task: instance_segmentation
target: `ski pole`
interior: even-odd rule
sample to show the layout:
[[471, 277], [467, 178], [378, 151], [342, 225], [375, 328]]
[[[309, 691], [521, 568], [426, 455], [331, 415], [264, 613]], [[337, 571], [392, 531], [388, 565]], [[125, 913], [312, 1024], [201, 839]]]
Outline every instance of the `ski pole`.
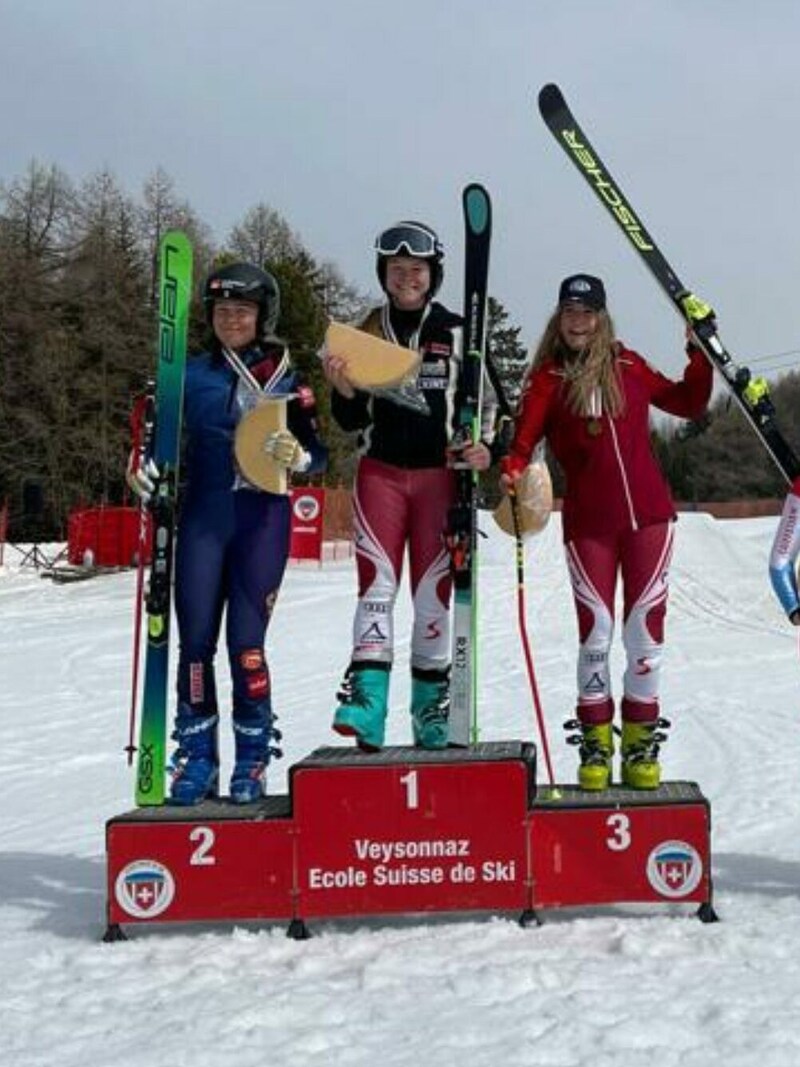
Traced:
[[523, 651], [536, 714], [539, 735], [549, 781], [554, 796], [557, 794], [547, 734], [527, 631], [524, 586], [524, 548], [519, 511], [519, 504], [515, 488], [512, 483], [508, 488], [515, 537], [516, 555], [518, 619]]
[[[136, 711], [138, 700], [141, 629], [144, 598], [144, 581], [145, 559], [149, 528], [147, 503], [140, 499], [139, 504], [139, 524], [137, 546], [137, 572], [134, 626], [131, 696], [129, 715], [129, 728], [128, 743], [125, 747], [128, 766], [132, 765], [135, 751]], [[154, 431], [155, 413], [154, 383], [150, 381], [147, 385], [142, 412], [142, 436], [137, 449], [140, 464], [144, 464], [152, 445]]]

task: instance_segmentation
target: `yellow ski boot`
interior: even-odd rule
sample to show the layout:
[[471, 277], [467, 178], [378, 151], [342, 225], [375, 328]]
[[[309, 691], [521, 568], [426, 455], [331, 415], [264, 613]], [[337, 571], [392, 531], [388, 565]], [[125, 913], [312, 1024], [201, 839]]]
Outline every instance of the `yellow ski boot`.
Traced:
[[623, 721], [621, 749], [622, 754], [621, 777], [623, 784], [635, 789], [651, 790], [659, 787], [661, 779], [661, 766], [658, 760], [660, 746], [666, 739], [666, 734], [662, 731], [670, 725], [667, 720], [660, 718], [649, 722], [635, 722]]
[[565, 729], [577, 731], [567, 738], [568, 743], [579, 747], [578, 785], [586, 791], [601, 791], [607, 789], [611, 781], [611, 761], [614, 749], [612, 726], [611, 722], [591, 724], [576, 719], [565, 722]]

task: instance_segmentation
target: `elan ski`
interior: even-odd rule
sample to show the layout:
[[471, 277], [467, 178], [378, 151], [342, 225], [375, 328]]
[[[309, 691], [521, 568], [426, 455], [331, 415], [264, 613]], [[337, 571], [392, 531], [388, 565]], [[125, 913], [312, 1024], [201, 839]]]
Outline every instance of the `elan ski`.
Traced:
[[152, 524], [152, 558], [146, 602], [147, 638], [136, 782], [136, 803], [140, 806], [163, 805], [165, 793], [170, 616], [171, 612], [174, 532], [187, 341], [187, 329], [192, 280], [192, 249], [187, 237], [179, 231], [169, 231], [160, 243], [158, 360], [156, 383], [156, 419], [152, 458], [160, 474], [151, 504]]
[[[449, 740], [451, 745], [464, 746], [477, 740], [477, 506], [478, 474], [467, 467], [457, 467], [457, 497], [448, 519], [447, 543], [450, 552], [454, 587], [453, 644], [450, 693]], [[454, 443], [464, 445], [479, 441], [483, 392], [487, 293], [491, 228], [491, 203], [488, 193], [481, 185], [473, 183], [464, 188], [462, 200], [465, 226], [464, 340]]]
[[766, 381], [752, 376], [748, 368], [737, 364], [725, 348], [719, 336], [711, 309], [691, 293], [680, 280], [608, 171], [574, 117], [559, 88], [549, 83], [540, 90], [538, 101], [541, 115], [554, 137], [588, 183], [611, 216], [627, 237], [679, 313], [691, 327], [703, 352], [720, 373], [748, 421], [786, 480], [791, 483], [800, 472], [800, 462], [777, 425], [774, 406], [770, 398]]

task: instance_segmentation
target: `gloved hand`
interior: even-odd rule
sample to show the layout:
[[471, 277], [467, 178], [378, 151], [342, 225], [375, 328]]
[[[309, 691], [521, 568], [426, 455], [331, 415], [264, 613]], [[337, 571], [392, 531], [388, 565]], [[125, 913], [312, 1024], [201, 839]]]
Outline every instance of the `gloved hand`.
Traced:
[[134, 494], [147, 505], [155, 490], [160, 473], [152, 458], [145, 458], [135, 449], [130, 454], [126, 470], [126, 483]]
[[510, 453], [500, 459], [500, 469], [501, 473], [500, 478], [501, 487], [506, 491], [510, 485], [517, 483], [528, 466], [528, 462], [520, 456]]
[[294, 472], [301, 472], [306, 470], [311, 462], [311, 456], [306, 452], [293, 434], [288, 430], [280, 430], [271, 434], [265, 443], [265, 451], [280, 465], [285, 467]]

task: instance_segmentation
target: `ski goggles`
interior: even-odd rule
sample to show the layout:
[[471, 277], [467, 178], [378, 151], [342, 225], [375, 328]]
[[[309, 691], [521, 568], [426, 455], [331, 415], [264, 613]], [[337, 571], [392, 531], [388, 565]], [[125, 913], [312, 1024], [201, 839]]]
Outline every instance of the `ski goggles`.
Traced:
[[414, 257], [428, 258], [441, 255], [441, 246], [435, 235], [430, 231], [422, 227], [412, 224], [400, 224], [389, 228], [378, 235], [375, 244], [375, 252], [384, 256], [391, 256], [405, 254]]

